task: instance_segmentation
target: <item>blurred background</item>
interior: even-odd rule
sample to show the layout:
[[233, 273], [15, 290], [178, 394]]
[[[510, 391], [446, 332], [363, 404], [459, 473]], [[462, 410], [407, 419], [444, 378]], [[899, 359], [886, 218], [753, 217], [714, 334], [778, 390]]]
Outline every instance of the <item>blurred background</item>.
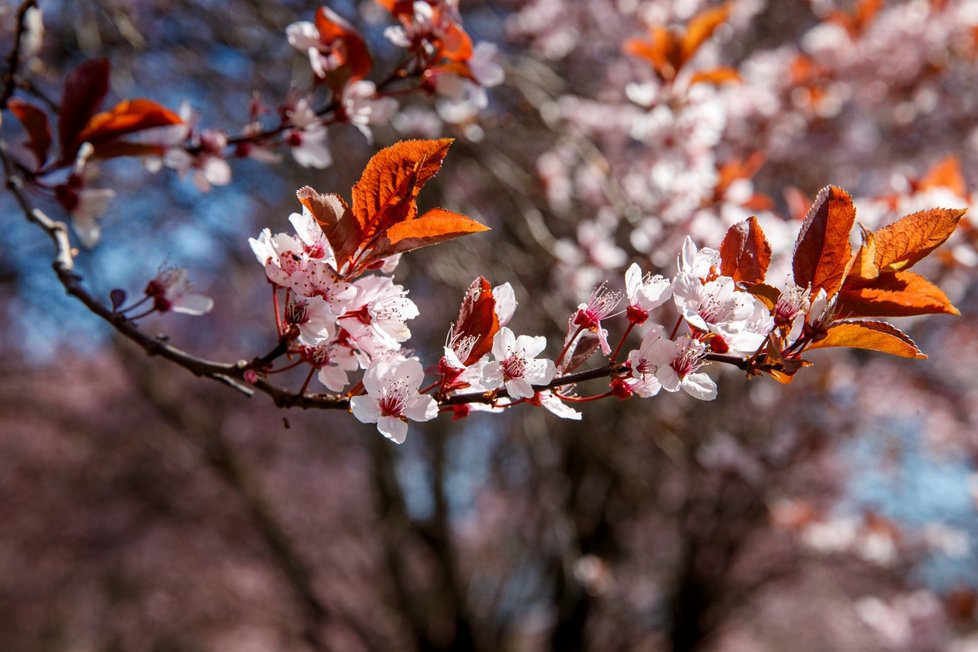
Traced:
[[[681, 394], [583, 404], [581, 423], [529, 407], [412, 425], [406, 444], [396, 446], [348, 414], [277, 409], [262, 395], [250, 399], [142, 353], [64, 294], [51, 270], [51, 242], [0, 193], [0, 357], [0, 651], [572, 650], [978, 650], [978, 474], [978, 312], [976, 235], [968, 218], [927, 272], [957, 304], [962, 316], [898, 320], [930, 357], [920, 362], [838, 350], [816, 352], [792, 385], [718, 369], [719, 398], [706, 404]], [[98, 297], [122, 287], [135, 297], [164, 262], [188, 268], [198, 291], [215, 298], [214, 312], [200, 319], [166, 314], [141, 323], [203, 357], [231, 361], [260, 355], [276, 343], [267, 283], [246, 242], [264, 227], [286, 232], [299, 186], [347, 195], [369, 157], [380, 147], [408, 137], [452, 136], [458, 139], [420, 203], [464, 212], [494, 231], [407, 255], [396, 273], [422, 311], [410, 342], [426, 366], [436, 364], [465, 288], [478, 275], [513, 284], [520, 306], [512, 324], [519, 333], [547, 334], [554, 356], [572, 309], [603, 279], [618, 288], [629, 262], [671, 275], [683, 236], [716, 247], [730, 224], [757, 213], [784, 270], [808, 201], [823, 185], [839, 184], [855, 196], [859, 221], [872, 229], [923, 207], [972, 205], [978, 155], [978, 1], [731, 0], [729, 16], [671, 81], [621, 45], [661, 24], [680, 34], [700, 12], [719, 4], [697, 0], [461, 0], [462, 23], [474, 40], [495, 43], [507, 80], [489, 91], [488, 107], [459, 116], [423, 94], [406, 96], [391, 124], [374, 127], [374, 144], [349, 125], [329, 129], [334, 164], [325, 171], [235, 158], [232, 183], [203, 193], [168, 170], [152, 174], [131, 158], [105, 162], [98, 181], [118, 193], [103, 220], [103, 241], [77, 258], [87, 284]], [[39, 90], [57, 99], [67, 71], [86, 59], [105, 55], [112, 63], [110, 101], [145, 96], [174, 109], [188, 99], [205, 127], [240, 132], [255, 93], [272, 107], [309, 83], [309, 63], [284, 39], [287, 24], [313, 18], [318, 2], [235, 0], [41, 0], [46, 35], [25, 72]], [[376, 57], [373, 78], [381, 79], [403, 55], [382, 36], [392, 17], [373, 1], [327, 3], [363, 31]], [[10, 48], [17, 2], [0, 5], [0, 50]], [[736, 69], [736, 79], [692, 82], [693, 74], [722, 66]], [[25, 136], [5, 114], [1, 135], [14, 148]]]

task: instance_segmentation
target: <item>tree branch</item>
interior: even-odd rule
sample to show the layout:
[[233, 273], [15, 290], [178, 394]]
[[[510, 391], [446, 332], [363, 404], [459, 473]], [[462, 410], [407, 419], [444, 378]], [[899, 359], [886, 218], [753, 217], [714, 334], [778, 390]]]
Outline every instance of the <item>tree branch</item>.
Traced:
[[[197, 376], [211, 379], [250, 397], [257, 391], [267, 394], [279, 408], [288, 408], [349, 410], [349, 396], [335, 394], [296, 392], [277, 386], [260, 377], [256, 379], [247, 377], [263, 364], [280, 356], [287, 345], [281, 340], [269, 353], [250, 362], [243, 360], [233, 363], [218, 362], [199, 357], [169, 344], [163, 338], [150, 335], [139, 329], [138, 325], [94, 296], [84, 287], [81, 275], [75, 270], [73, 249], [70, 242], [67, 223], [53, 219], [31, 204], [25, 192], [23, 179], [16, 171], [16, 166], [7, 149], [6, 143], [0, 141], [0, 156], [6, 176], [6, 187], [13, 195], [28, 221], [36, 225], [48, 235], [54, 244], [55, 258], [52, 266], [61, 284], [69, 295], [79, 300], [91, 312], [113, 327], [116, 331], [142, 348], [148, 355], [162, 357], [186, 369]], [[594, 369], [563, 375], [544, 385], [533, 386], [537, 392], [622, 373], [628, 368], [622, 364], [609, 364]], [[509, 397], [505, 388], [490, 392], [474, 392], [453, 395], [439, 400], [439, 405], [448, 406], [475, 403], [493, 404], [499, 399]], [[707, 360], [732, 364], [743, 369], [745, 361], [734, 356], [707, 354]]]

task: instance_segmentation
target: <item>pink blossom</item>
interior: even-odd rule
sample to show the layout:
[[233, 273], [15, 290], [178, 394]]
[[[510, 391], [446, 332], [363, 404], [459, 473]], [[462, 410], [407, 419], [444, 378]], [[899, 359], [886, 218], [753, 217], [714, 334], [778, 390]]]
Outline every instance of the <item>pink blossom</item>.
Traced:
[[183, 268], [163, 266], [157, 274], [147, 285], [144, 293], [153, 300], [155, 310], [162, 312], [171, 311], [191, 315], [202, 315], [210, 311], [213, 306], [213, 300], [202, 295], [193, 293], [193, 284], [189, 281], [187, 270]]
[[109, 202], [117, 195], [114, 190], [107, 188], [91, 188], [86, 186], [96, 178], [97, 167], [88, 163], [95, 150], [90, 143], [83, 143], [76, 158], [73, 172], [64, 183], [55, 188], [56, 198], [72, 218], [72, 224], [84, 247], [92, 247], [99, 241], [101, 232], [98, 220], [106, 210]]
[[651, 373], [666, 391], [675, 392], [682, 389], [692, 396], [702, 400], [713, 400], [716, 396], [717, 388], [713, 380], [706, 373], [695, 373], [703, 364], [702, 356], [705, 352], [705, 345], [701, 342], [683, 335], [674, 341], [664, 338], [660, 329], [652, 329], [646, 335], [639, 350], [630, 352], [629, 359], [633, 376], [646, 381]]
[[552, 380], [556, 370], [554, 362], [548, 359], [536, 359], [537, 355], [546, 348], [546, 339], [541, 336], [534, 337], [522, 335], [517, 338], [509, 327], [503, 327], [497, 333], [493, 342], [492, 353], [495, 359], [487, 364], [483, 373], [483, 382], [487, 388], [494, 389], [504, 385], [510, 397], [514, 399], [534, 397], [533, 385], [544, 385]]
[[572, 408], [562, 401], [551, 390], [545, 390], [536, 393], [533, 402], [543, 407], [553, 414], [560, 418], [579, 421], [584, 417], [581, 412]]
[[175, 170], [181, 179], [190, 175], [194, 184], [200, 192], [208, 192], [212, 186], [223, 186], [230, 183], [232, 174], [230, 167], [222, 154], [227, 145], [227, 137], [220, 131], [204, 130], [194, 144], [201, 150], [195, 156], [182, 147], [170, 147], [164, 155], [163, 161], [166, 166]]
[[411, 333], [405, 322], [418, 316], [419, 312], [415, 303], [406, 297], [407, 291], [387, 276], [369, 276], [357, 280], [354, 284], [357, 292], [346, 313], [340, 316], [342, 326], [349, 332], [357, 347], [368, 359], [373, 359], [386, 353], [400, 349], [400, 343], [410, 338]]
[[330, 390], [336, 392], [342, 391], [348, 384], [348, 372], [354, 371], [360, 367], [355, 352], [348, 346], [341, 343], [337, 337], [329, 340], [322, 341], [312, 346], [304, 346], [301, 350], [301, 355], [304, 360], [319, 370], [317, 374], [317, 379]]
[[368, 394], [353, 397], [350, 402], [351, 412], [362, 423], [377, 423], [378, 431], [398, 444], [405, 442], [408, 426], [406, 420], [429, 421], [438, 415], [438, 405], [431, 396], [419, 394], [418, 390], [423, 379], [424, 373], [421, 363], [415, 358], [400, 360], [377, 359], [369, 365], [363, 377], [363, 384]]
[[612, 351], [607, 339], [608, 331], [601, 327], [601, 321], [612, 315], [622, 298], [622, 292], [608, 290], [604, 283], [593, 290], [587, 303], [580, 304], [576, 313], [571, 318], [569, 324], [569, 336], [573, 336], [575, 326], [592, 331], [598, 336], [602, 352], [608, 356]]
[[313, 345], [331, 338], [336, 334], [336, 317], [329, 305], [325, 300], [319, 297], [307, 297], [303, 298], [293, 298], [286, 307], [285, 316], [286, 323], [296, 327], [299, 331], [299, 340], [301, 344]]
[[374, 82], [360, 80], [347, 85], [343, 90], [342, 101], [343, 112], [349, 122], [364, 134], [369, 142], [374, 141], [369, 125], [374, 124], [384, 124], [390, 121], [397, 110], [398, 104], [394, 98], [386, 97], [378, 97]]
[[634, 263], [628, 269], [625, 274], [626, 294], [628, 301], [627, 315], [630, 322], [637, 325], [643, 324], [648, 318], [649, 312], [666, 302], [672, 294], [672, 283], [660, 275], [642, 274], [638, 265]]
[[328, 132], [305, 98], [299, 100], [289, 115], [290, 121], [294, 127], [286, 132], [285, 137], [286, 142], [290, 145], [293, 157], [301, 166], [322, 169], [330, 166], [333, 160], [327, 141]]

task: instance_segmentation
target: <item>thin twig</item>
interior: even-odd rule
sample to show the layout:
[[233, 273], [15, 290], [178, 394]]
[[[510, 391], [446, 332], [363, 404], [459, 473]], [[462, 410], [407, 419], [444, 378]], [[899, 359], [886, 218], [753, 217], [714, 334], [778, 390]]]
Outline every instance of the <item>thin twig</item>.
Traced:
[[36, 0], [24, 0], [19, 7], [15, 19], [16, 26], [13, 46], [6, 59], [7, 69], [3, 79], [3, 89], [0, 95], [0, 108], [6, 108], [8, 101], [12, 96], [16, 87], [16, 77], [20, 64], [20, 57], [23, 40], [23, 35], [26, 29], [25, 19], [28, 10], [37, 5]]

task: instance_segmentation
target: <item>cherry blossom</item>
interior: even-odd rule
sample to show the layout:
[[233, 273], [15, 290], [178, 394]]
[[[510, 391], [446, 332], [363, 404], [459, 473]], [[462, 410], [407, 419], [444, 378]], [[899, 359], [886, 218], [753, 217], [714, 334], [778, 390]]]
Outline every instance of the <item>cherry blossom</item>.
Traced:
[[303, 346], [300, 352], [302, 359], [318, 370], [317, 379], [330, 390], [336, 392], [342, 391], [348, 384], [348, 373], [359, 369], [359, 363], [355, 351], [334, 338], [329, 340], [322, 341], [312, 346]]
[[424, 376], [422, 365], [415, 357], [401, 360], [377, 359], [369, 365], [363, 377], [363, 385], [368, 394], [351, 398], [350, 405], [353, 415], [362, 423], [377, 423], [377, 429], [386, 437], [399, 444], [405, 441], [408, 427], [407, 420], [429, 421], [438, 415], [438, 406], [433, 397], [419, 394], [418, 390]]
[[643, 324], [648, 318], [650, 311], [660, 306], [670, 298], [672, 291], [672, 283], [660, 275], [642, 274], [641, 270], [637, 264], [633, 263], [625, 273], [626, 294], [628, 301], [627, 316], [630, 323], [637, 325]]
[[210, 311], [213, 307], [213, 299], [193, 292], [193, 284], [189, 281], [187, 269], [183, 268], [164, 266], [159, 270], [157, 274], [147, 285], [145, 289], [145, 295], [153, 300], [154, 309], [160, 312], [171, 311], [191, 315], [202, 315]]
[[481, 110], [488, 106], [488, 96], [485, 89], [500, 84], [504, 79], [503, 69], [493, 60], [497, 52], [496, 46], [490, 43], [481, 42], [475, 46], [472, 56], [466, 61], [468, 76], [449, 71], [433, 70], [435, 91], [443, 97], [436, 103], [436, 109], [444, 121], [454, 124], [459, 124], [471, 120]]
[[324, 169], [332, 164], [332, 156], [327, 141], [327, 129], [309, 105], [308, 99], [300, 99], [290, 113], [289, 118], [294, 127], [286, 132], [285, 139], [290, 146], [293, 157], [297, 163], [305, 167]]
[[299, 342], [308, 345], [314, 345], [331, 338], [335, 335], [336, 327], [336, 317], [330, 307], [329, 303], [319, 297], [307, 297], [305, 298], [292, 298], [286, 308], [285, 319], [287, 324], [295, 326], [299, 332]]
[[546, 339], [541, 336], [534, 337], [522, 335], [517, 338], [511, 329], [504, 327], [497, 332], [493, 342], [492, 353], [495, 359], [486, 365], [483, 374], [483, 382], [486, 387], [493, 389], [505, 386], [509, 396], [514, 399], [533, 397], [535, 392], [531, 386], [547, 384], [553, 379], [556, 369], [554, 362], [548, 359], [539, 359], [535, 357], [546, 348]]
[[561, 400], [550, 390], [545, 390], [536, 393], [531, 402], [543, 407], [556, 416], [560, 418], [579, 421], [584, 417], [581, 412], [572, 408]]
[[115, 190], [108, 188], [94, 188], [86, 187], [97, 175], [96, 165], [89, 164], [89, 160], [94, 153], [94, 149], [90, 143], [84, 143], [80, 148], [74, 164], [74, 169], [64, 184], [56, 185], [55, 192], [57, 200], [71, 216], [72, 224], [84, 247], [92, 247], [100, 240], [101, 232], [98, 220], [106, 210], [110, 201], [116, 196]]
[[801, 288], [791, 283], [781, 292], [772, 313], [775, 324], [780, 327], [792, 326], [799, 318], [803, 318], [810, 306], [810, 288]]
[[[331, 46], [324, 43], [321, 39], [319, 31], [314, 23], [307, 21], [298, 21], [287, 26], [286, 30], [287, 42], [297, 50], [304, 53], [308, 56], [313, 73], [320, 79], [325, 78], [328, 72], [337, 69], [343, 62]], [[329, 18], [335, 22], [342, 20], [339, 16], [327, 8], [323, 8]]]
[[602, 284], [593, 290], [587, 303], [580, 304], [576, 313], [571, 318], [569, 322], [569, 336], [573, 337], [575, 325], [579, 329], [586, 329], [594, 333], [598, 336], [602, 352], [607, 355], [612, 351], [607, 339], [608, 334], [607, 330], [601, 327], [601, 321], [612, 315], [622, 298], [622, 292], [609, 290], [606, 285]]
[[750, 294], [737, 290], [733, 279], [729, 277], [720, 277], [704, 283], [698, 278], [679, 273], [673, 285], [673, 299], [680, 312], [690, 325], [701, 331], [713, 334], [723, 339], [727, 349], [742, 350], [749, 352], [757, 348], [763, 338], [763, 333], [755, 333], [748, 326], [748, 319], [754, 315], [756, 300]]
[[705, 373], [694, 373], [703, 363], [702, 356], [706, 351], [705, 344], [687, 336], [682, 336], [673, 341], [665, 337], [662, 328], [658, 327], [650, 330], [644, 337], [640, 348], [629, 353], [628, 360], [633, 378], [650, 383], [643, 391], [656, 392], [652, 378], [667, 391], [674, 392], [682, 389], [692, 396], [702, 400], [713, 400], [717, 393], [717, 388], [713, 380]]
[[643, 338], [639, 348], [629, 352], [627, 362], [633, 378], [639, 381], [653, 381], [658, 385], [658, 381], [654, 376], [656, 369], [655, 359], [659, 350], [655, 346], [662, 341], [667, 341], [662, 326], [654, 325]]
[[212, 130], [204, 130], [193, 144], [201, 151], [195, 155], [180, 147], [170, 147], [163, 156], [163, 164], [175, 170], [181, 179], [190, 176], [196, 188], [201, 192], [208, 192], [212, 186], [224, 186], [231, 182], [231, 168], [223, 156], [223, 152], [227, 145], [227, 136], [220, 131]]
[[406, 297], [407, 291], [387, 276], [369, 276], [355, 281], [356, 293], [347, 312], [339, 317], [343, 327], [348, 331], [362, 353], [372, 359], [386, 352], [399, 350], [400, 344], [410, 338], [410, 331], [405, 322], [418, 316], [420, 312], [414, 302]]
[[342, 108], [348, 122], [360, 130], [370, 143], [374, 140], [369, 125], [374, 124], [384, 124], [390, 121], [397, 110], [398, 104], [394, 98], [378, 96], [376, 87], [373, 82], [360, 80], [347, 85], [344, 89], [342, 97]]
[[667, 391], [674, 392], [681, 389], [695, 398], [702, 400], [714, 400], [717, 394], [717, 387], [713, 380], [705, 373], [694, 373], [703, 363], [702, 357], [706, 347], [700, 342], [683, 335], [675, 341], [661, 340], [651, 350], [651, 361], [656, 367], [655, 376]]

